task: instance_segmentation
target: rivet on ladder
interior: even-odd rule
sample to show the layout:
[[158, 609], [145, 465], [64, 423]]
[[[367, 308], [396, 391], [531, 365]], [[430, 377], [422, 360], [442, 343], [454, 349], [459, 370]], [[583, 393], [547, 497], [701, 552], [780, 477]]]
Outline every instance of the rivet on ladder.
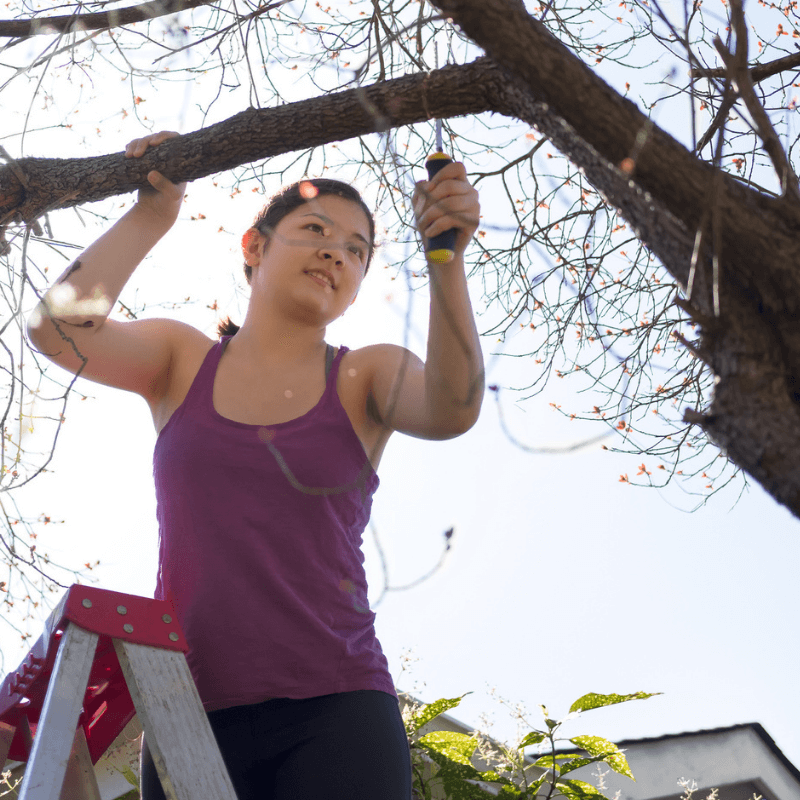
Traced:
[[127, 633], [132, 633], [134, 629], [132, 625], [130, 624], [126, 624], [123, 626], [123, 630]]
[[82, 600], [82, 605], [87, 609], [92, 607], [92, 602], [90, 599], [86, 598]]
[[168, 614], [164, 614], [162, 617], [162, 621], [167, 624], [171, 623], [172, 621], [172, 617]]
[[117, 606], [117, 611], [120, 615], [124, 615], [127, 613], [127, 609], [124, 605], [121, 605]]
[[174, 642], [177, 642], [180, 638], [178, 634], [172, 631], [169, 635], [169, 639]]

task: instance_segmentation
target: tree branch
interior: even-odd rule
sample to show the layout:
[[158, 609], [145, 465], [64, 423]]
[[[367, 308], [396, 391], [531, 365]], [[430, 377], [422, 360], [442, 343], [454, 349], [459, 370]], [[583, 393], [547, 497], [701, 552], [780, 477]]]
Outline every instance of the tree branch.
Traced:
[[176, 13], [200, 6], [210, 4], [214, 0], [152, 0], [138, 5], [106, 11], [48, 17], [44, 16], [27, 19], [0, 20], [0, 38], [25, 37], [48, 34], [90, 30], [99, 30], [133, 23]]
[[[174, 181], [196, 179], [245, 164], [283, 154], [428, 120], [491, 111], [504, 111], [502, 99], [506, 76], [486, 58], [467, 65], [452, 65], [430, 73], [423, 73], [268, 109], [250, 109], [213, 126], [168, 141], [137, 159], [128, 159], [121, 153], [78, 159], [22, 158], [11, 166], [0, 167], [0, 226], [13, 220], [30, 223], [45, 212], [134, 191], [146, 184], [146, 173], [155, 168]], [[18, 174], [28, 182], [25, 187]]]
[[[597, 172], [609, 172], [636, 153], [633, 169], [622, 187], [609, 176], [609, 185], [618, 187], [616, 195], [605, 195], [620, 210], [630, 205], [630, 190], [623, 187], [634, 183], [659, 206], [680, 222], [692, 237], [708, 201], [708, 188], [716, 171], [657, 126], [630, 101], [617, 93], [514, 0], [432, 0], [433, 4], [450, 17], [508, 73], [512, 81], [543, 107], [542, 117], [553, 122], [557, 116], [570, 125], [575, 138], [589, 144], [606, 165]], [[762, 302], [777, 310], [800, 314], [800, 272], [778, 264], [766, 271], [752, 257], [754, 246], [765, 253], [779, 244], [792, 254], [793, 263], [800, 263], [800, 242], [795, 232], [800, 229], [800, 208], [754, 191], [723, 172], [717, 197], [722, 225], [723, 259], [733, 279]], [[688, 262], [683, 266], [667, 263], [674, 276], [685, 285], [688, 274]], [[601, 191], [605, 191], [595, 177], [590, 178]], [[626, 215], [636, 227], [640, 219]], [[645, 144], [641, 146], [641, 134], [647, 133]], [[653, 247], [653, 239], [644, 238], [645, 243]], [[542, 131], [553, 137], [553, 129]], [[583, 162], [573, 159], [580, 168]]]
[[732, 108], [735, 103], [735, 93], [728, 83], [727, 85], [719, 108], [709, 127], [697, 143], [695, 151], [699, 155], [713, 137], [716, 132], [724, 125]]
[[731, 0], [731, 23], [736, 35], [736, 52], [732, 55], [718, 36], [714, 38], [713, 43], [725, 64], [731, 83], [744, 103], [755, 125], [758, 134], [778, 176], [783, 195], [800, 204], [800, 189], [788, 157], [772, 124], [763, 106], [758, 99], [747, 66], [748, 34], [741, 0]]
[[[799, 52], [762, 64], [754, 64], [747, 69], [754, 84], [787, 70], [800, 68], [800, 52]], [[719, 68], [693, 68], [690, 73], [693, 78], [723, 79], [728, 71], [726, 67]]]

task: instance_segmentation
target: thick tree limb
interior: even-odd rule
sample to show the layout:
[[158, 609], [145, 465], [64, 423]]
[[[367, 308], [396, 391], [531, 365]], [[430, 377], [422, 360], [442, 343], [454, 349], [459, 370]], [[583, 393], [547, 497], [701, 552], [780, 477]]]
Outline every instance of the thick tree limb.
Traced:
[[[190, 181], [244, 164], [291, 152], [431, 119], [500, 110], [504, 75], [488, 60], [482, 59], [468, 65], [450, 66], [428, 74], [421, 74], [268, 109], [250, 109], [213, 126], [166, 142], [139, 159], [126, 159], [122, 153], [79, 159], [23, 158], [0, 170], [0, 225], [15, 220], [30, 222], [45, 212], [134, 191], [146, 183], [146, 173], [155, 168], [171, 179]], [[14, 170], [24, 175], [28, 185], [24, 188]]]
[[29, 36], [90, 30], [99, 30], [129, 24], [175, 13], [200, 6], [210, 4], [214, 0], [153, 0], [141, 4], [100, 12], [54, 16], [44, 16], [25, 19], [0, 20], [0, 38], [24, 38]]
[[[434, 0], [434, 4], [447, 14], [497, 62], [526, 87], [532, 98], [547, 105], [550, 115], [564, 119], [581, 139], [589, 144], [609, 163], [619, 165], [638, 151], [632, 179], [693, 232], [708, 203], [713, 168], [651, 122], [632, 102], [617, 93], [513, 0]], [[795, 232], [800, 229], [800, 207], [762, 195], [736, 182], [731, 176], [722, 175], [723, 190], [718, 200], [725, 225], [725, 262], [736, 271], [742, 283], [758, 285], [760, 295], [780, 309], [788, 304], [800, 314], [800, 271], [786, 268], [766, 274], [742, 256], [756, 243], [769, 250], [778, 234], [793, 246], [800, 261], [800, 245]], [[643, 148], [637, 138], [640, 133], [647, 135]], [[685, 283], [689, 266], [677, 278]], [[625, 198], [609, 198], [616, 205]]]

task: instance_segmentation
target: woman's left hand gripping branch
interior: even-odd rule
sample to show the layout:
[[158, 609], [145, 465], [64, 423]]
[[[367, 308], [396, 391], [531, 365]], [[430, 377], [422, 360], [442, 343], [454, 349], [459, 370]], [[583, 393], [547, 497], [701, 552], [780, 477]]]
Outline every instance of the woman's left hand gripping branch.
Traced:
[[421, 234], [426, 251], [429, 239], [452, 228], [457, 230], [453, 262], [462, 263], [465, 250], [475, 233], [479, 223], [480, 209], [478, 192], [468, 181], [464, 163], [454, 162], [444, 167], [430, 181], [420, 181], [416, 185], [412, 201], [418, 229]]

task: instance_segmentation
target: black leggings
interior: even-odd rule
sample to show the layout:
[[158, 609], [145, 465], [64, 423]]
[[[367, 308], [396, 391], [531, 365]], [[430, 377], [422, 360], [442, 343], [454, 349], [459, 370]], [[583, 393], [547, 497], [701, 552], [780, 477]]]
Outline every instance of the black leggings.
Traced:
[[[409, 748], [396, 698], [382, 691], [362, 690], [298, 700], [280, 698], [253, 705], [241, 706], [210, 712], [208, 716], [239, 800], [411, 800], [411, 772]], [[141, 800], [166, 800], [152, 758], [145, 742], [142, 749]]]

